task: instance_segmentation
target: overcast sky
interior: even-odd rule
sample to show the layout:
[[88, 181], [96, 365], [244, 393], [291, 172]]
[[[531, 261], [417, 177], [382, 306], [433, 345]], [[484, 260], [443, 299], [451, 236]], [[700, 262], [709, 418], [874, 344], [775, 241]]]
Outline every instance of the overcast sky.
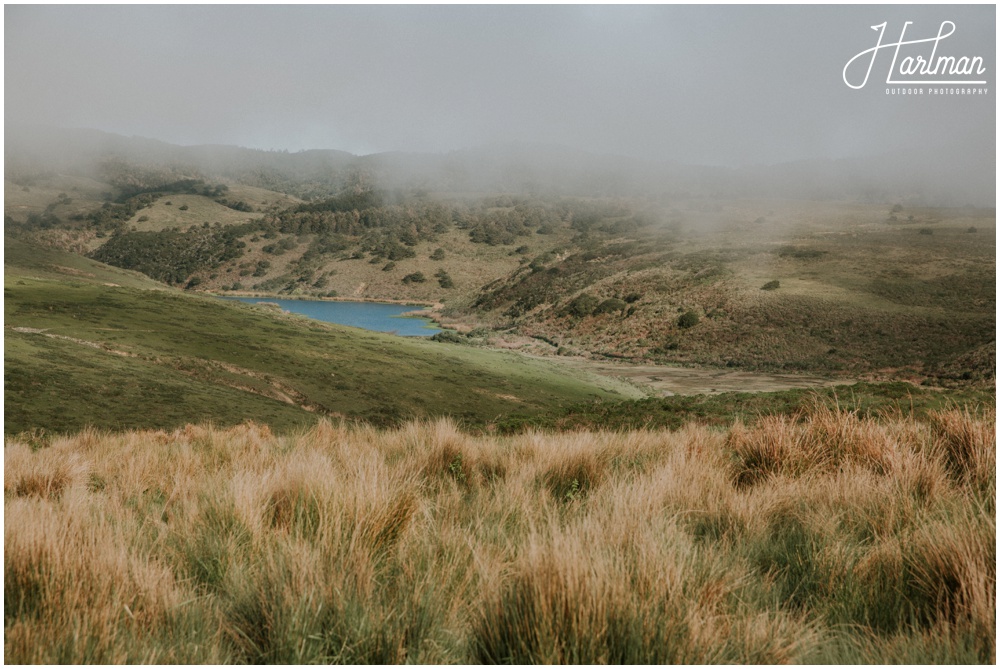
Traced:
[[[627, 6], [9, 6], [5, 6], [5, 121], [92, 128], [186, 144], [229, 144], [268, 149], [336, 148], [360, 154], [384, 151], [446, 151], [493, 143], [542, 142], [649, 159], [732, 166], [877, 153], [913, 147], [941, 146], [995, 154], [995, 6], [874, 6]], [[869, 27], [888, 21], [883, 42], [897, 41], [904, 21], [913, 21], [906, 38], [934, 37], [945, 19], [955, 23], [955, 33], [938, 45], [937, 55], [982, 57], [989, 91], [981, 96], [886, 96], [890, 53], [879, 51], [868, 85], [856, 91], [843, 83], [843, 67], [852, 56], [875, 45], [878, 34]], [[929, 55], [929, 44], [908, 53]]]

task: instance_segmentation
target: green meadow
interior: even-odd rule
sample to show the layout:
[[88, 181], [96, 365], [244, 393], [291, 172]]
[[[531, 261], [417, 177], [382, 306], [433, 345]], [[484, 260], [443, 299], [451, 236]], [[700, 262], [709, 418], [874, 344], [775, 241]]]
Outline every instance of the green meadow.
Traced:
[[5, 273], [5, 432], [14, 433], [39, 428], [62, 433], [92, 426], [111, 428], [171, 428], [198, 421], [231, 426], [251, 416], [280, 430], [311, 423], [321, 416], [341, 416], [389, 425], [416, 416], [449, 416], [473, 426], [484, 426], [502, 416], [539, 414], [587, 400], [638, 397], [643, 393], [624, 383], [513, 354], [429, 341], [418, 341], [327, 324], [163, 287], [126, 272], [53, 251], [18, 266], [24, 250], [15, 246]]

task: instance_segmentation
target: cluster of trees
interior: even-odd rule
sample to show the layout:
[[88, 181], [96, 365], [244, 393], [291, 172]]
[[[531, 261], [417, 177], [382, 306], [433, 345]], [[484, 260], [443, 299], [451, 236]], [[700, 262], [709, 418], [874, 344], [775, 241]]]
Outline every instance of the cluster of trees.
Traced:
[[149, 194], [159, 197], [168, 194], [185, 194], [200, 195], [214, 199], [220, 199], [230, 190], [226, 184], [210, 184], [201, 179], [192, 179], [188, 178], [164, 183], [147, 184], [143, 183], [132, 183], [120, 185], [121, 194], [117, 202], [123, 202], [138, 195]]
[[359, 210], [355, 209], [345, 211], [301, 208], [266, 217], [264, 221], [265, 227], [287, 234], [312, 234], [325, 235], [334, 234], [357, 237], [373, 233], [392, 233], [400, 242], [411, 246], [423, 241], [433, 241], [437, 235], [450, 229], [451, 220], [447, 208], [437, 204], [419, 203], [412, 205], [383, 205]]
[[528, 236], [535, 233], [549, 234], [562, 224], [564, 219], [553, 207], [540, 203], [527, 204], [520, 203], [510, 208], [499, 209], [487, 207], [488, 202], [484, 202], [477, 208], [464, 213], [459, 228], [468, 229], [471, 242], [492, 245], [511, 245], [516, 243], [518, 237]]
[[243, 256], [246, 243], [239, 238], [246, 232], [241, 226], [220, 227], [213, 228], [192, 228], [186, 231], [174, 229], [151, 232], [126, 232], [113, 235], [105, 244], [88, 255], [93, 259], [119, 267], [138, 271], [157, 280], [170, 284], [186, 284], [197, 271], [219, 267], [224, 262]]
[[513, 245], [517, 238], [537, 233], [551, 233], [573, 215], [567, 206], [502, 196], [485, 199], [475, 204], [438, 202], [397, 192], [354, 189], [335, 197], [305, 204], [273, 217], [274, 224], [284, 233], [338, 234], [354, 236], [382, 234], [385, 242], [395, 241], [407, 246], [413, 246], [422, 241], [435, 241], [438, 235], [454, 227], [468, 231], [471, 242], [492, 245]]
[[50, 211], [46, 211], [41, 214], [35, 212], [29, 213], [24, 223], [19, 223], [9, 216], [5, 216], [5, 231], [9, 233], [15, 230], [20, 230], [26, 232], [37, 230], [45, 230], [62, 226], [62, 220]]
[[246, 212], [251, 212], [255, 211], [254, 208], [243, 200], [233, 201], [221, 197], [215, 198], [215, 202], [235, 211]]

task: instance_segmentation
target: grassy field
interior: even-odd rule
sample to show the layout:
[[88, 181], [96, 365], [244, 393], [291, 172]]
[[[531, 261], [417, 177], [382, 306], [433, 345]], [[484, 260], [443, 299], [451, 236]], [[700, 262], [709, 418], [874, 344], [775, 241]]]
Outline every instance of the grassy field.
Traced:
[[874, 418], [819, 407], [794, 417], [773, 416], [751, 426], [737, 421], [722, 430], [688, 425], [678, 430], [470, 436], [445, 419], [383, 430], [325, 421], [282, 437], [253, 422], [224, 430], [191, 426], [171, 431], [82, 432], [39, 448], [12, 438], [5, 445], [4, 659], [12, 663], [820, 663], [989, 664], [995, 662], [995, 413], [977, 416], [957, 408], [916, 418]]
[[27, 278], [46, 280], [96, 284], [111, 287], [120, 287], [150, 290], [165, 290], [166, 286], [139, 273], [107, 265], [76, 254], [24, 242], [20, 240], [4, 236], [4, 259], [5, 285]]
[[63, 220], [75, 214], [85, 214], [103, 205], [106, 195], [115, 193], [115, 188], [109, 184], [88, 177], [50, 174], [36, 176], [18, 183], [4, 180], [4, 213], [15, 220], [23, 221], [31, 214], [42, 214], [51, 206], [51, 212]]
[[228, 208], [203, 195], [185, 194], [171, 194], [160, 198], [148, 207], [143, 209], [128, 221], [128, 227], [141, 231], [155, 231], [175, 227], [186, 229], [193, 225], [200, 226], [206, 222], [210, 224], [233, 225], [260, 218], [263, 214], [255, 212], [243, 212]]
[[770, 392], [731, 392], [679, 395], [607, 402], [602, 401], [590, 402], [538, 417], [519, 417], [500, 422], [497, 427], [501, 432], [515, 433], [530, 429], [549, 431], [582, 430], [678, 429], [688, 423], [718, 427], [728, 426], [736, 419], [752, 426], [772, 417], [793, 417], [819, 408], [838, 411], [850, 411], [867, 418], [903, 417], [925, 419], [932, 413], [961, 407], [977, 415], [984, 415], [996, 406], [996, 394], [994, 388], [930, 389], [917, 387], [905, 382], [860, 383], [819, 388], [796, 388]]
[[504, 415], [534, 415], [590, 399], [639, 397], [642, 393], [626, 383], [511, 354], [429, 341], [411, 340], [272, 313], [265, 309], [167, 289], [137, 275], [53, 250], [37, 254], [11, 242], [5, 274], [5, 432], [12, 433], [36, 429], [59, 432], [76, 431], [89, 425], [106, 428], [174, 428], [192, 421], [212, 421], [219, 425], [234, 425], [251, 416], [282, 430], [314, 422], [323, 415], [357, 418], [387, 425], [413, 417], [449, 415], [468, 424], [483, 426]]

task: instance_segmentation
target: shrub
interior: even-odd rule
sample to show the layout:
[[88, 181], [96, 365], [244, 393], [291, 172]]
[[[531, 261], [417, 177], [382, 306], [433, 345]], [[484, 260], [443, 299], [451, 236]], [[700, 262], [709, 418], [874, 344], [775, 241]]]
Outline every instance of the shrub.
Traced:
[[438, 248], [429, 256], [431, 260], [439, 261], [445, 259], [445, 253], [442, 248]]
[[179, 210], [183, 211], [187, 211], [189, 208], [190, 207], [186, 204], [179, 206]]
[[457, 332], [449, 331], [442, 331], [429, 338], [433, 341], [436, 341], [450, 343], [461, 343], [465, 340]]
[[382, 271], [386, 272], [391, 271], [396, 268], [396, 263], [393, 261], [389, 261], [382, 267]]
[[628, 304], [625, 301], [617, 298], [609, 298], [600, 303], [595, 309], [594, 313], [599, 314], [605, 314], [624, 310]]
[[435, 275], [438, 279], [440, 287], [447, 289], [454, 287], [454, 283], [451, 277], [444, 269], [438, 271]]
[[696, 312], [689, 310], [683, 314], [678, 318], [677, 325], [682, 328], [690, 328], [696, 325], [700, 322], [700, 317]]
[[403, 277], [402, 281], [404, 284], [417, 283], [422, 283], [426, 281], [426, 277], [423, 273], [418, 271], [407, 275]]
[[578, 317], [584, 317], [592, 314], [600, 303], [599, 299], [591, 295], [584, 293], [573, 299], [566, 307], [565, 312], [570, 315]]
[[769, 291], [778, 289], [780, 286], [780, 282], [777, 280], [771, 280], [764, 284], [761, 288], [763, 290], [767, 290]]

